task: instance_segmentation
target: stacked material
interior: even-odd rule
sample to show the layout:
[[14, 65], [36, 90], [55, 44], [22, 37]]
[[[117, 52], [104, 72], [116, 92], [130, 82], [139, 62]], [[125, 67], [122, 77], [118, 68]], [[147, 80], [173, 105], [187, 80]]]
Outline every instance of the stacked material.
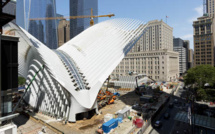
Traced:
[[113, 115], [111, 114], [106, 114], [104, 117], [104, 122], [107, 122], [113, 118]]
[[131, 91], [133, 89], [129, 88], [120, 88], [117, 90], [124, 91]]
[[119, 111], [118, 114], [118, 118], [119, 118], [123, 119], [128, 117], [130, 114], [130, 110], [131, 108], [127, 106], [126, 107]]

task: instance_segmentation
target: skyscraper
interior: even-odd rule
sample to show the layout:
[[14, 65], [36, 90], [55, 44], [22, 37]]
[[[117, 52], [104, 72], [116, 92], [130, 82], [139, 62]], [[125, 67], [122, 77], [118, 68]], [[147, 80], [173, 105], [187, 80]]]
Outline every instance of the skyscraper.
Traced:
[[193, 22], [194, 34], [194, 66], [197, 66], [203, 64], [208, 64], [214, 66], [214, 47], [215, 49], [214, 38], [214, 18], [206, 16], [201, 16], [203, 17], [199, 17], [198, 20]]
[[24, 16], [24, 11], [25, 13], [24, 6], [24, 0], [17, 0], [16, 5], [16, 16], [17, 20], [16, 18], [16, 24], [25, 29], [26, 29], [25, 26], [25, 20], [26, 20]]
[[189, 67], [188, 63], [189, 65], [188, 60], [189, 56], [188, 58], [189, 52], [190, 44], [189, 40], [184, 40], [183, 45], [183, 46], [186, 50], [186, 70], [190, 69], [189, 68]]
[[[70, 0], [70, 16], [75, 16], [90, 15], [91, 13], [91, 8], [93, 9], [93, 13], [94, 15], [98, 15], [98, 0]], [[78, 19], [71, 19], [70, 22], [70, 38], [72, 38], [74, 37], [83, 31], [90, 26], [90, 18], [80, 18]], [[94, 18], [94, 22], [95, 24], [98, 23], [98, 18]]]
[[215, 28], [214, 23], [215, 10], [215, 0], [204, 0], [204, 13], [206, 8], [206, 14], [205, 14], [201, 17], [200, 17], [196, 19], [198, 20], [193, 22], [194, 36], [194, 66], [196, 66], [204, 64], [208, 64], [214, 66], [215, 66], [215, 54], [214, 50], [215, 50], [214, 36]]
[[57, 46], [58, 41], [57, 36], [57, 20], [29, 20], [32, 18], [39, 18], [56, 17], [56, 4], [55, 0], [17, 0], [17, 8], [16, 12], [17, 16], [17, 24], [25, 29], [35, 37], [43, 43], [48, 47], [52, 49], [56, 49], [58, 45]]
[[179, 71], [181, 76], [187, 69], [187, 61], [186, 56], [187, 58], [187, 51], [185, 46], [184, 48], [184, 41], [180, 38], [174, 38], [173, 41], [173, 47], [174, 51], [178, 52], [179, 54]]
[[180, 38], [174, 38], [173, 41], [173, 47], [174, 51], [179, 52], [179, 64], [180, 74], [184, 74], [183, 73], [188, 70], [188, 65], [189, 67], [188, 63], [189, 47], [189, 41], [187, 40], [183, 40]]
[[63, 45], [65, 43], [70, 40], [70, 28], [69, 21], [68, 21], [65, 19], [64, 19], [60, 21], [58, 27], [58, 45], [59, 47]]
[[193, 67], [193, 50], [191, 49], [189, 49], [188, 58], [188, 69]]
[[208, 14], [210, 17], [214, 17], [215, 13], [214, 9], [215, 11], [215, 0], [206, 0], [206, 10]]

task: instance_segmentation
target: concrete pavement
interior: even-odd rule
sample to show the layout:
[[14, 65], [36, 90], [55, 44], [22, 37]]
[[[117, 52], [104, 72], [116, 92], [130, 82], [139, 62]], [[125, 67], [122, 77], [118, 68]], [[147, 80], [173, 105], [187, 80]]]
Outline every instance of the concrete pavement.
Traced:
[[151, 132], [153, 129], [152, 125], [149, 125], [145, 132], [143, 133], [147, 134], [151, 133]]
[[[13, 119], [14, 124], [18, 125], [17, 126], [17, 133], [20, 134], [36, 134], [40, 133], [40, 134], [44, 133], [53, 134], [57, 134], [57, 133], [47, 127], [47, 126], [37, 122], [31, 119], [30, 119], [24, 115], [19, 115], [19, 116]], [[43, 129], [44, 127], [44, 131]]]

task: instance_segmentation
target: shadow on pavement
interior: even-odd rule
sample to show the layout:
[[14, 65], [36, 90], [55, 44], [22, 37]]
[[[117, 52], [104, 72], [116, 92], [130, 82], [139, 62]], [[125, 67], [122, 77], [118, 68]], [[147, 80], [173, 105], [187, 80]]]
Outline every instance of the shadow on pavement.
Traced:
[[26, 123], [29, 119], [30, 118], [24, 115], [20, 114], [19, 116], [13, 119], [14, 124], [18, 125], [16, 126], [18, 127], [23, 125], [26, 124]]

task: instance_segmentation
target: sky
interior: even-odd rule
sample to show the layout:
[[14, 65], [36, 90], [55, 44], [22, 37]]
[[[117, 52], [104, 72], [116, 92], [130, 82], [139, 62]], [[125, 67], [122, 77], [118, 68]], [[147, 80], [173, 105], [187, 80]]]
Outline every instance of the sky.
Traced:
[[[189, 40], [190, 42], [190, 48], [194, 49], [193, 48], [193, 29], [192, 24], [194, 20], [197, 20], [197, 18], [202, 16], [203, 14], [203, 0], [98, 0], [98, 14], [100, 15], [113, 13], [116, 15], [115, 16], [111, 18], [129, 18], [140, 20], [146, 22], [153, 20], [160, 20], [162, 19], [165, 23], [166, 21], [166, 16], [168, 16], [167, 20], [167, 24], [173, 27], [173, 36], [176, 38], [181, 38], [185, 40]], [[67, 16], [69, 16], [69, 0], [56, 0], [57, 9], [57, 13]], [[104, 18], [99, 18], [99, 22], [101, 22], [110, 19], [110, 18], [106, 17]]]

